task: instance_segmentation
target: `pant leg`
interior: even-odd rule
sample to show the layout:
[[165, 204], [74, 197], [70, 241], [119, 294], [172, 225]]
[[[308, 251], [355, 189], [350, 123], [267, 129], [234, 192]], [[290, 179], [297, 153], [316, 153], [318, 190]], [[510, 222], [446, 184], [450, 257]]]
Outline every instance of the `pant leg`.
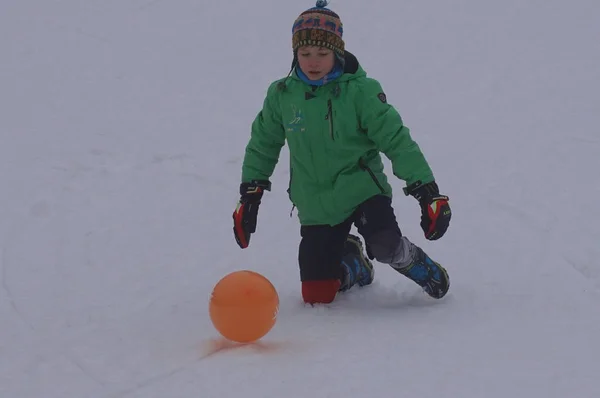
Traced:
[[410, 261], [410, 243], [407, 238], [403, 237], [396, 218], [392, 204], [391, 198], [383, 195], [376, 195], [361, 204], [355, 213], [354, 220], [356, 227], [365, 240], [368, 255], [379, 262], [387, 264], [402, 264]]
[[381, 196], [376, 196], [364, 202], [357, 210], [355, 214], [355, 223], [359, 231], [364, 238], [369, 252], [377, 261], [388, 264], [397, 271], [422, 287], [431, 297], [439, 299], [445, 296], [448, 291], [450, 284], [448, 273], [440, 264], [432, 260], [422, 249], [415, 245], [402, 235], [398, 226], [391, 203], [391, 199]]
[[333, 301], [344, 277], [344, 271], [341, 265], [345, 242], [352, 224], [352, 219], [335, 226], [324, 225], [306, 226], [301, 226], [301, 240], [299, 248], [299, 264], [303, 298], [306, 303], [329, 303]]

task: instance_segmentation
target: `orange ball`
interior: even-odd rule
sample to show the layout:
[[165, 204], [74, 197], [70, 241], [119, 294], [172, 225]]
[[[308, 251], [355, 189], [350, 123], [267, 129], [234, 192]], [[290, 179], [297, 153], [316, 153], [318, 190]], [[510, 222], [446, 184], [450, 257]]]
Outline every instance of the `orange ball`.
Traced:
[[253, 342], [261, 338], [269, 332], [275, 324], [278, 311], [279, 299], [276, 289], [268, 279], [259, 273], [247, 270], [243, 270], [230, 273], [221, 279], [214, 287], [209, 304], [209, 312], [212, 323], [219, 333], [224, 337], [235, 342], [246, 343]]

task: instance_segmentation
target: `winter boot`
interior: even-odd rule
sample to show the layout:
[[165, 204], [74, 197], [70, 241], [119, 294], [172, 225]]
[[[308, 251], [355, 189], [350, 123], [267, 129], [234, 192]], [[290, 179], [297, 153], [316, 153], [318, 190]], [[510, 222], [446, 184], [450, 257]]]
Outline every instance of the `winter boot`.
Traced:
[[363, 246], [359, 237], [349, 234], [344, 247], [344, 252], [342, 260], [342, 267], [345, 275], [339, 290], [342, 291], [346, 291], [356, 284], [360, 286], [365, 286], [372, 283], [374, 276], [374, 269], [372, 264], [363, 252]]
[[398, 272], [412, 280], [423, 288], [424, 291], [432, 297], [438, 299], [444, 297], [449, 289], [450, 282], [447, 271], [438, 263], [432, 260], [422, 249], [412, 243], [410, 248], [412, 261], [407, 265], [403, 266], [396, 264], [392, 265]]

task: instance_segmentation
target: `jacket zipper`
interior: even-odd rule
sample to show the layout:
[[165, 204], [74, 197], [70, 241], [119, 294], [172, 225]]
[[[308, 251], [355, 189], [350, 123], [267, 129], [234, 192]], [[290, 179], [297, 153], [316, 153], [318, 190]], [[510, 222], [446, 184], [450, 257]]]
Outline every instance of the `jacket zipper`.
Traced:
[[291, 210], [290, 213], [290, 217], [292, 217], [293, 213], [294, 210], [296, 206], [292, 199], [291, 189], [292, 185], [292, 180], [293, 170], [291, 166], [291, 159], [290, 161], [290, 172], [289, 183], [287, 191], [289, 198], [293, 205]]
[[386, 193], [384, 188], [379, 181], [370, 167], [367, 166], [363, 158], [359, 158], [359, 165], [361, 169], [368, 172], [370, 176], [381, 192], [382, 194]]
[[327, 103], [328, 107], [328, 112], [326, 118], [329, 122], [329, 124], [330, 136], [333, 141], [335, 141], [334, 134], [333, 113], [332, 110], [332, 102], [330, 98]]

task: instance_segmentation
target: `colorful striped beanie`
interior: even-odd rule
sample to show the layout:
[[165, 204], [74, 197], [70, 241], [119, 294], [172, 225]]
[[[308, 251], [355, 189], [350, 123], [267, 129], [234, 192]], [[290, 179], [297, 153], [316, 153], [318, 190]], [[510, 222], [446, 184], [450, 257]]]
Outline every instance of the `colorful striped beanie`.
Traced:
[[292, 48], [293, 46], [294, 55], [300, 46], [316, 46], [328, 48], [336, 53], [339, 57], [343, 57], [344, 53], [345, 44], [342, 38], [343, 32], [343, 26], [341, 21], [339, 15], [327, 8], [328, 0], [318, 0], [316, 6], [305, 11], [297, 18], [293, 26]]

